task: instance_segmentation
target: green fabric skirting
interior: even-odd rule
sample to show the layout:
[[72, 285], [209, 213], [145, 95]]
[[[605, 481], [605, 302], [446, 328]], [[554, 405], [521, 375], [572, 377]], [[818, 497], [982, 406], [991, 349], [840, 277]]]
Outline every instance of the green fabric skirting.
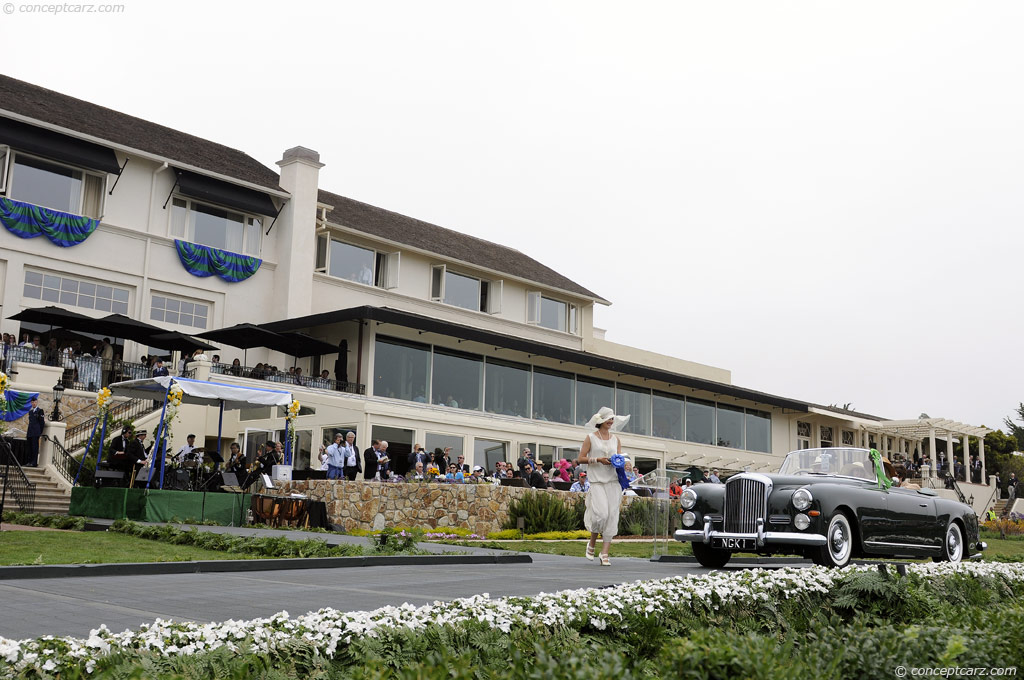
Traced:
[[220, 525], [240, 526], [244, 521], [251, 499], [249, 494], [240, 495], [216, 492], [210, 493], [171, 490], [75, 487], [72, 492], [69, 514], [95, 518], [118, 519], [124, 518], [145, 522], [169, 522], [173, 519], [178, 520], [193, 519], [201, 521], [212, 521]]

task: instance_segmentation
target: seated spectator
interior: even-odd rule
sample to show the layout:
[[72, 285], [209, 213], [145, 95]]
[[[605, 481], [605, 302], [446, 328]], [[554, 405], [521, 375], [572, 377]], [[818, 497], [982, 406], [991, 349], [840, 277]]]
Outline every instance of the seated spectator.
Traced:
[[546, 489], [547, 485], [543, 477], [542, 473], [537, 470], [532, 462], [527, 464], [523, 474], [530, 487], [538, 489]]
[[586, 492], [590, 490], [590, 485], [586, 471], [579, 471], [579, 480], [573, 483], [569, 490], [577, 492]]
[[232, 375], [239, 377], [242, 375], [243, 368], [239, 360], [236, 357], [232, 362], [228, 372]]
[[682, 492], [682, 488], [678, 478], [674, 478], [671, 482], [669, 488], [669, 494], [670, 498], [679, 498]]
[[554, 488], [553, 484], [550, 479], [550, 476], [548, 472], [543, 472], [542, 477], [544, 484], [544, 488]]
[[572, 482], [570, 471], [572, 464], [567, 460], [563, 458], [556, 462], [553, 466], [552, 475], [555, 481]]
[[484, 471], [483, 467], [479, 466], [474, 466], [473, 471], [466, 483], [480, 483], [484, 482]]
[[624, 464], [624, 472], [626, 477], [629, 482], [632, 482], [637, 480], [639, 476], [634, 469], [632, 464], [628, 459]]
[[424, 467], [423, 462], [417, 461], [412, 475], [410, 475], [406, 478], [410, 481], [424, 481], [426, 478], [424, 472]]

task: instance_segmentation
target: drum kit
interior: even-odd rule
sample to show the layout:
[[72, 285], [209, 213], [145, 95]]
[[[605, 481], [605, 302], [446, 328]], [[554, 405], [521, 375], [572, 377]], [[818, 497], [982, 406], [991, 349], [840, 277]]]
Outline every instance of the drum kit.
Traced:
[[203, 488], [208, 480], [208, 474], [203, 465], [203, 449], [199, 448], [185, 454], [176, 467], [169, 484], [164, 487], [178, 490], [195, 491]]

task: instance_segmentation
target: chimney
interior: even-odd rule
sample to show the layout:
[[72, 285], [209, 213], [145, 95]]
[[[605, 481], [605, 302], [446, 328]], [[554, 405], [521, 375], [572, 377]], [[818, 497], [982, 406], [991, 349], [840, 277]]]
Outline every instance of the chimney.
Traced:
[[278, 262], [276, 272], [272, 310], [273, 318], [282, 319], [311, 314], [312, 286], [312, 270], [315, 254], [316, 205], [318, 200], [319, 170], [324, 166], [319, 161], [319, 152], [298, 145], [285, 151], [281, 160], [277, 164], [280, 168], [280, 186], [291, 195], [283, 208], [274, 229], [279, 230], [276, 237]]

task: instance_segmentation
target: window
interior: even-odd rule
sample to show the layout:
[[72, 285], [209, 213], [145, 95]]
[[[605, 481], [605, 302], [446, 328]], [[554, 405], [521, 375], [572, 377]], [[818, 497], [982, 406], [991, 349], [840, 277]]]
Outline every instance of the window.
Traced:
[[717, 412], [717, 442], [719, 446], [740, 449], [745, 448], [744, 435], [744, 408], [719, 404]]
[[554, 330], [576, 334], [578, 330], [578, 310], [576, 306], [565, 302], [544, 296], [539, 292], [527, 292], [527, 322]]
[[843, 446], [847, 446], [851, 447], [855, 446], [855, 434], [853, 431], [844, 429], [841, 434], [842, 438], [842, 442]]
[[378, 337], [375, 344], [374, 374], [374, 384], [373, 389], [374, 395], [426, 403], [428, 391], [428, 379], [431, 357], [430, 346], [390, 338]]
[[14, 153], [8, 192], [10, 198], [59, 211], [96, 218], [101, 217], [103, 195], [106, 179], [104, 175], [99, 175], [53, 163], [19, 153]]
[[616, 399], [615, 412], [621, 414], [630, 415], [630, 419], [623, 429], [624, 432], [646, 435], [650, 435], [651, 421], [651, 391], [640, 388], [618, 385], [616, 389]]
[[755, 451], [769, 453], [771, 452], [771, 413], [749, 409], [745, 413], [746, 423], [746, 449], [750, 451]]
[[541, 369], [535, 369], [533, 381], [533, 419], [569, 424], [573, 422], [573, 398], [574, 394], [573, 381], [573, 375]]
[[812, 428], [811, 423], [799, 421], [797, 423], [797, 449], [800, 450], [811, 448], [811, 434]]
[[106, 312], [113, 312], [127, 315], [129, 311], [129, 290], [84, 280], [27, 270], [25, 274], [24, 297], [52, 303], [74, 306]]
[[819, 436], [820, 442], [819, 446], [824, 448], [834, 446], [834, 442], [833, 427], [823, 425], [819, 427]]
[[[297, 415], [300, 416], [314, 415], [316, 412], [316, 408], [304, 404], [300, 404], [300, 408]], [[276, 413], [277, 417], [282, 418], [286, 418], [288, 414], [288, 408], [284, 406], [277, 406]]]
[[715, 444], [715, 403], [696, 399], [686, 399], [685, 420], [686, 441], [695, 443], [708, 444]]
[[433, 453], [435, 449], [439, 448], [443, 450], [450, 447], [450, 459], [452, 463], [456, 462], [457, 456], [461, 455], [465, 456], [464, 445], [464, 437], [460, 436], [427, 432], [424, 447], [429, 453]]
[[584, 426], [591, 416], [599, 411], [601, 407], [613, 407], [615, 396], [614, 383], [595, 379], [578, 378], [576, 386], [576, 425]]
[[507, 461], [508, 442], [497, 441], [482, 439], [474, 439], [474, 453], [472, 465], [483, 465], [487, 471], [493, 471], [498, 461]]
[[384, 253], [368, 248], [347, 243], [321, 234], [317, 240], [315, 270], [337, 278], [386, 289], [397, 288], [399, 280], [400, 252]]
[[432, 387], [432, 404], [480, 411], [481, 405], [483, 366], [482, 357], [435, 347], [433, 358]]
[[485, 368], [485, 400], [484, 407], [487, 412], [529, 418], [530, 414], [529, 402], [531, 378], [530, 366], [495, 359], [487, 358]]
[[190, 242], [235, 253], [255, 256], [259, 256], [262, 224], [260, 217], [246, 215], [183, 198], [174, 198], [172, 202], [171, 221], [171, 236]]
[[161, 295], [153, 295], [151, 307], [151, 320], [160, 322], [178, 324], [206, 330], [209, 312], [209, 305], [188, 301]]
[[683, 423], [684, 399], [675, 395], [661, 394], [654, 392], [652, 400], [653, 435], [657, 437], [679, 440], [683, 440]]
[[436, 301], [474, 311], [481, 311], [493, 314], [500, 312], [501, 304], [502, 282], [485, 280], [449, 271], [445, 265], [436, 265], [432, 268], [431, 287], [431, 299]]

